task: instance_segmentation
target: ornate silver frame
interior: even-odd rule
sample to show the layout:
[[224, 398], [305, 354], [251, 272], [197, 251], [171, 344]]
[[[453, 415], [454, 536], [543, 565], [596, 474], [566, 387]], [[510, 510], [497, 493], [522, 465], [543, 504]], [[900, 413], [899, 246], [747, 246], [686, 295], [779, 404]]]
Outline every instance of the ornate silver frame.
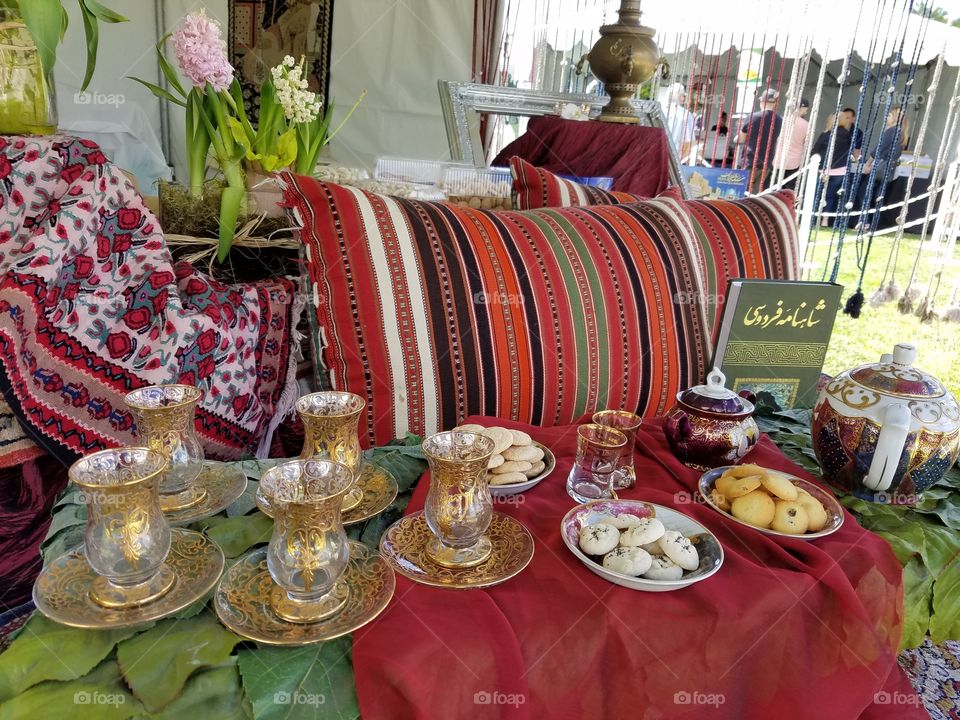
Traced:
[[[560, 108], [569, 103], [589, 108], [590, 117], [597, 117], [609, 96], [592, 94], [570, 94], [525, 90], [517, 88], [441, 80], [438, 86], [451, 159], [455, 161], [471, 163], [479, 167], [485, 166], [486, 162], [479, 132], [479, 113], [529, 117], [559, 114]], [[641, 125], [666, 129], [666, 121], [660, 103], [654, 100], [633, 100]], [[668, 131], [667, 135], [670, 158], [669, 176], [672, 183], [680, 188], [685, 198], [692, 197], [681, 169], [677, 150]]]

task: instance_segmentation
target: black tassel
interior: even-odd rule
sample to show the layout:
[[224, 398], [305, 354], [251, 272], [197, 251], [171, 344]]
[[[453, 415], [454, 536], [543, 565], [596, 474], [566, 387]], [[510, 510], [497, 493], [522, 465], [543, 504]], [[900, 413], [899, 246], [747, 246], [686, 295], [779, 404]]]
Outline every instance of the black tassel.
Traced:
[[862, 290], [859, 290], [847, 300], [844, 310], [844, 312], [854, 318], [859, 318], [865, 299]]

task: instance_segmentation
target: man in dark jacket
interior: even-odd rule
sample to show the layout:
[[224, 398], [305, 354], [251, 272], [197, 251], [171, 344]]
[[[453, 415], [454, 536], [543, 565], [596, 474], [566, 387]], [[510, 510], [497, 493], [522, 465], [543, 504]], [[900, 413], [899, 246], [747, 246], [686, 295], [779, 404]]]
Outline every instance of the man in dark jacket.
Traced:
[[767, 88], [760, 97], [760, 110], [752, 115], [742, 127], [737, 140], [745, 147], [746, 168], [752, 168], [751, 180], [752, 186], [764, 189], [768, 188], [775, 150], [782, 126], [782, 117], [775, 111], [780, 94], [773, 88]]

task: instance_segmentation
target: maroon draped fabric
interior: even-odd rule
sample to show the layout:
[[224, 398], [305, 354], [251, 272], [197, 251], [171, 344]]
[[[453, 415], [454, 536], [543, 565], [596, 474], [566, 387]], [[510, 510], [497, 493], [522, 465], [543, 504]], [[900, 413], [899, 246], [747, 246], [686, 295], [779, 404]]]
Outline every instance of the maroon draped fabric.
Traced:
[[613, 190], [632, 193], [646, 197], [654, 197], [667, 188], [669, 181], [669, 150], [667, 135], [663, 129], [594, 121], [574, 121], [555, 116], [544, 116], [530, 119], [526, 133], [505, 147], [491, 164], [497, 167], [508, 167], [511, 156], [518, 156], [534, 165], [561, 175], [587, 177], [613, 177]]
[[[479, 422], [521, 428], [552, 449], [557, 458], [556, 470], [540, 484], [511, 502], [497, 501], [495, 510], [521, 520], [536, 537], [533, 562], [517, 577], [490, 589], [455, 590], [426, 587], [398, 577], [396, 595], [383, 615], [354, 635], [354, 665], [361, 713], [365, 720], [550, 718], [556, 720], [611, 718], [762, 720], [911, 720], [927, 716], [895, 660], [902, 624], [902, 569], [884, 540], [862, 529], [849, 513], [837, 533], [816, 541], [772, 537], [738, 524], [697, 501], [694, 493], [700, 473], [684, 466], [670, 453], [659, 420], [645, 421], [638, 435], [637, 486], [620, 495], [673, 507], [697, 519], [716, 534], [725, 551], [725, 563], [716, 576], [676, 592], [648, 593], [618, 587], [589, 572], [561, 542], [560, 520], [574, 504], [563, 487], [575, 453], [575, 426], [540, 429], [490, 418]], [[749, 456], [750, 461], [810, 478], [765, 436]], [[407, 513], [422, 509], [429, 481], [421, 480]]]

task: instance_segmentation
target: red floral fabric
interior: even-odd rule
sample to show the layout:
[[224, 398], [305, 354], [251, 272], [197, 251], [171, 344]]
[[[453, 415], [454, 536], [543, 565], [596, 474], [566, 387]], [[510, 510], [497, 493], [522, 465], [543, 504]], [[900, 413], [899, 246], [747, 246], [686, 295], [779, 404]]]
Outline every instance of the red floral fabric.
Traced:
[[210, 280], [185, 263], [175, 267], [158, 223], [126, 178], [92, 142], [65, 136], [0, 138], [0, 389], [31, 439], [65, 462], [102, 447], [134, 443], [134, 422], [123, 401], [123, 394], [143, 385], [178, 382], [199, 386], [204, 392], [195, 423], [208, 456], [230, 460], [266, 447], [279, 410], [296, 398], [295, 369], [291, 338], [300, 306], [291, 280], [279, 279], [252, 285], [227, 286]]

